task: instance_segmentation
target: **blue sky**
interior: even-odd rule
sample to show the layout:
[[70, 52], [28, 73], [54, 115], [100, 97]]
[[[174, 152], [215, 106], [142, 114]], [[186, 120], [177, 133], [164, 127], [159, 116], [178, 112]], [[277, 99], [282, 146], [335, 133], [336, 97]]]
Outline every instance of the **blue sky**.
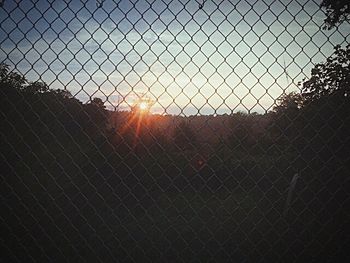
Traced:
[[325, 15], [319, 8], [320, 1], [302, 0], [297, 1], [249, 0], [206, 0], [203, 8], [199, 9], [197, 1], [126, 1], [103, 1], [103, 7], [97, 8], [95, 0], [77, 1], [24, 1], [6, 0], [4, 6], [0, 11], [0, 60], [9, 64], [32, 80], [40, 78], [54, 88], [66, 88], [75, 96], [86, 103], [91, 97], [99, 97], [106, 101], [105, 105], [112, 108], [120, 103], [119, 108], [126, 109], [134, 102], [136, 97], [144, 94], [154, 100], [153, 112], [184, 115], [201, 114], [221, 114], [239, 110], [262, 113], [268, 111], [282, 93], [298, 89], [296, 83], [309, 75], [312, 67], [333, 53], [333, 45], [350, 43], [350, 25], [344, 22], [338, 29], [327, 31], [321, 29]]

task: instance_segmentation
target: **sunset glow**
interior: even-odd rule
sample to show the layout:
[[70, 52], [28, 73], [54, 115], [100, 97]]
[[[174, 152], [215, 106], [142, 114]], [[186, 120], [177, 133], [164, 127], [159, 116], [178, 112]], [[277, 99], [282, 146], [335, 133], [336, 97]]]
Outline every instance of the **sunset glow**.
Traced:
[[34, 261], [85, 262], [208, 262], [343, 262], [348, 256], [349, 238], [346, 234], [350, 217], [349, 205], [350, 91], [350, 0], [62, 0], [0, 0], [0, 168], [2, 211], [1, 262], [29, 262]]
[[144, 112], [145, 111], [149, 109], [149, 104], [147, 102], [143, 101], [144, 102], [139, 103], [139, 107], [140, 111]]
[[[321, 62], [333, 52], [332, 45], [325, 44], [326, 39], [330, 43], [349, 42], [349, 23], [344, 23], [339, 29], [339, 34], [329, 31], [317, 32], [323, 21], [322, 13], [315, 11], [317, 1], [308, 1], [300, 12], [300, 4], [306, 0], [292, 2], [285, 6], [278, 1], [217, 1], [206, 1], [205, 9], [199, 9], [197, 1], [104, 1], [103, 8], [98, 8], [94, 0], [78, 1], [56, 1], [52, 7], [48, 1], [7, 1], [4, 9], [0, 10], [2, 25], [0, 61], [8, 60], [12, 62], [20, 72], [27, 72], [28, 80], [35, 80], [39, 74], [46, 83], [52, 83], [53, 88], [66, 89], [84, 103], [93, 95], [109, 102], [108, 109], [130, 110], [130, 103], [136, 95], [150, 91], [157, 100], [148, 111], [187, 116], [199, 114], [205, 115], [230, 113], [239, 111], [264, 112], [269, 111], [283, 92], [298, 91], [297, 82], [307, 76], [314, 64]], [[38, 10], [37, 14], [51, 11], [49, 15], [36, 17], [36, 12], [28, 12], [21, 23], [22, 10]], [[45, 52], [40, 56], [35, 52], [35, 47], [44, 47]], [[22, 38], [23, 33], [30, 37], [29, 44]], [[113, 103], [119, 96], [126, 99], [118, 103]], [[154, 29], [150, 27], [151, 21], [157, 21]], [[115, 10], [107, 16], [105, 10]], [[261, 16], [255, 15], [255, 10], [261, 11]], [[75, 19], [74, 14], [79, 12], [80, 17]], [[13, 23], [17, 23], [17, 30], [13, 29]], [[11, 17], [6, 14], [13, 10]], [[63, 21], [72, 21], [65, 25]], [[45, 36], [40, 36], [41, 32], [45, 32]], [[52, 28], [46, 31], [49, 24]], [[36, 46], [29, 45], [32, 41]]]

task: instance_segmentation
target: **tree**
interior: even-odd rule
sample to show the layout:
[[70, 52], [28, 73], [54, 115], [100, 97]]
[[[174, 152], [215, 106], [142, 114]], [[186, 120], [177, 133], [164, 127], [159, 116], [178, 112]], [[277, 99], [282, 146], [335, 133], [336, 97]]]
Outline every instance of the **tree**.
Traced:
[[74, 99], [74, 98], [70, 91], [63, 89], [59, 89], [51, 91], [58, 96], [65, 99]]
[[102, 99], [98, 98], [93, 98], [91, 101], [91, 105], [93, 105], [102, 110], [103, 109], [105, 109], [104, 102], [103, 103]]
[[183, 121], [175, 128], [174, 133], [174, 142], [177, 147], [183, 150], [190, 150], [194, 149], [197, 145], [197, 140], [196, 136], [194, 132], [188, 123], [184, 121]]
[[[268, 137], [272, 139], [277, 145], [282, 146], [280, 145], [288, 146], [292, 144], [296, 145], [299, 141], [300, 131], [304, 125], [302, 115], [301, 117], [302, 111], [300, 110], [304, 107], [305, 101], [305, 97], [300, 93], [292, 92], [288, 94], [284, 94], [277, 99], [277, 105], [273, 109], [271, 113], [271, 120], [270, 124], [268, 128], [269, 132]], [[292, 149], [287, 147], [283, 151], [289, 151]]]
[[336, 45], [334, 54], [323, 63], [318, 64], [312, 69], [311, 76], [308, 80], [303, 80], [300, 94], [292, 93], [281, 97], [272, 114], [270, 133], [275, 140], [277, 145], [284, 151], [292, 150], [302, 154], [305, 159], [318, 157], [325, 161], [335, 157], [343, 158], [347, 158], [350, 139], [350, 60], [350, 45], [347, 45], [344, 49]]
[[311, 71], [311, 78], [308, 80], [303, 79], [302, 88], [302, 93], [305, 98], [308, 102], [314, 101], [322, 97], [337, 94], [343, 96], [350, 96], [350, 44], [348, 44], [344, 50], [338, 44], [335, 48], [335, 51], [333, 55], [327, 59], [328, 60], [324, 63], [317, 64]]
[[252, 122], [248, 114], [241, 112], [239, 112], [235, 114], [233, 119], [232, 126], [233, 131], [231, 135], [229, 136], [230, 146], [234, 148], [235, 151], [239, 150], [240, 151], [245, 151], [249, 150], [251, 142], [252, 136]]
[[30, 83], [24, 87], [24, 90], [26, 93], [35, 94], [49, 92], [50, 90], [47, 84], [42, 82], [36, 81]]
[[273, 112], [278, 113], [282, 112], [285, 113], [286, 111], [293, 112], [297, 111], [299, 109], [303, 106], [304, 102], [304, 98], [301, 93], [292, 92], [288, 94], [282, 94], [277, 100], [278, 104], [273, 108]]
[[326, 16], [324, 29], [331, 29], [336, 26], [336, 25], [349, 20], [350, 16], [350, 4], [348, 1], [344, 0], [323, 0], [322, 4], [321, 2], [321, 7], [326, 9]]
[[24, 85], [27, 81], [26, 81], [25, 77], [16, 72], [10, 72], [8, 64], [0, 63], [0, 83], [2, 87], [10, 87], [20, 90], [18, 89], [22, 89]]

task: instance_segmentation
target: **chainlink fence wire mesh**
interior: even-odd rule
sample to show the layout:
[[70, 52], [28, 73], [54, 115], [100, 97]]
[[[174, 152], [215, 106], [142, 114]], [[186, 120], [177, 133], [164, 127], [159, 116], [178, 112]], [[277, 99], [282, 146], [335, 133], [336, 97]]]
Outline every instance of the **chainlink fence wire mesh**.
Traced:
[[126, 1], [93, 0], [79, 1], [3, 1], [0, 8], [0, 64], [1, 208], [1, 262], [349, 262], [349, 138], [350, 130], [349, 109], [350, 45], [349, 4], [341, 1], [283, 0]]

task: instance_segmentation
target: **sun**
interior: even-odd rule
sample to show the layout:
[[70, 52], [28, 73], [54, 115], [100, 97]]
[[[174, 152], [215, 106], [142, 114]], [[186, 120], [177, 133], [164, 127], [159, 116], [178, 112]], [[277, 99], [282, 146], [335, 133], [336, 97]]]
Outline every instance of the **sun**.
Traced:
[[132, 107], [131, 108], [134, 113], [143, 114], [141, 115], [149, 114], [152, 106], [153, 105], [153, 101], [149, 98], [145, 96], [140, 96], [134, 103]]
[[143, 111], [143, 112], [148, 110], [149, 106], [149, 104], [145, 101], [143, 101], [138, 104], [140, 105], [138, 105], [140, 110]]

